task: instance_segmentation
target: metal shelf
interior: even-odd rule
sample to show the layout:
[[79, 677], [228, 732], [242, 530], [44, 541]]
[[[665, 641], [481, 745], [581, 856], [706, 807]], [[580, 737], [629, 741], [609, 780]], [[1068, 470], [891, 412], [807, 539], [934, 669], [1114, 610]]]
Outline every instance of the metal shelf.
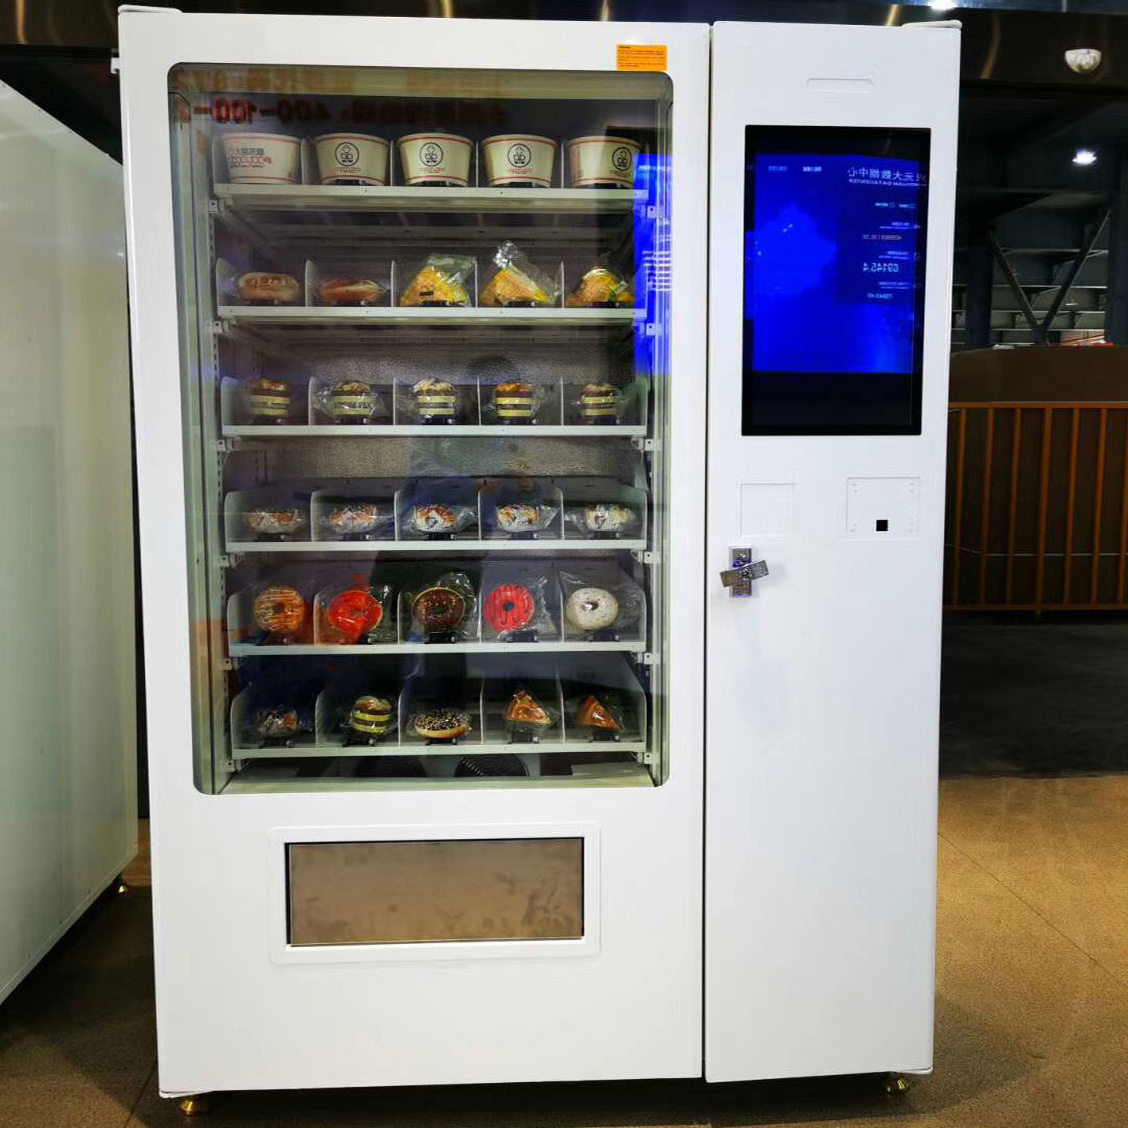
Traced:
[[452, 213], [481, 213], [485, 212], [579, 214], [629, 212], [637, 200], [645, 200], [647, 193], [630, 189], [508, 188], [471, 187], [463, 188], [412, 187], [408, 186], [260, 185], [217, 183], [214, 192], [223, 205], [237, 211], [300, 210], [362, 212], [366, 211]]
[[611, 551], [646, 550], [646, 539], [631, 538], [591, 540], [587, 539], [548, 539], [532, 540], [496, 539], [455, 539], [443, 541], [420, 540], [378, 541], [285, 541], [279, 542], [245, 541], [228, 541], [225, 550], [230, 555], [285, 555], [332, 554], [373, 556], [387, 553], [406, 554], [460, 554], [467, 555], [504, 553], [543, 554], [564, 552], [590, 554]]
[[614, 742], [571, 741], [515, 744], [505, 743], [479, 743], [468, 741], [455, 744], [390, 744], [386, 746], [351, 745], [297, 745], [290, 747], [235, 747], [232, 751], [233, 758], [239, 760], [317, 757], [361, 757], [370, 758], [453, 756], [463, 757], [489, 754], [514, 755], [605, 752], [609, 754], [626, 752], [635, 753], [647, 751], [646, 741], [624, 741]]
[[222, 430], [223, 437], [254, 439], [362, 436], [369, 437], [422, 437], [437, 438], [460, 437], [551, 438], [571, 437], [599, 439], [647, 436], [646, 424], [605, 426], [578, 424], [556, 425], [455, 425], [383, 424], [361, 425], [314, 424], [310, 425], [225, 425]]
[[390, 307], [270, 306], [219, 306], [218, 315], [221, 322], [254, 328], [296, 327], [301, 326], [332, 328], [347, 326], [373, 326], [412, 327], [422, 330], [445, 327], [526, 329], [537, 326], [577, 328], [623, 328], [646, 317], [644, 311], [632, 308], [576, 308]]
[[645, 651], [645, 644], [640, 638], [615, 641], [588, 641], [553, 639], [536, 642], [512, 642], [470, 641], [446, 643], [405, 642], [348, 645], [304, 644], [282, 645], [257, 645], [253, 643], [233, 643], [228, 647], [231, 658], [322, 656], [365, 656], [414, 653], [509, 654], [513, 653], [576, 652], [586, 653], [611, 651], [641, 653]]

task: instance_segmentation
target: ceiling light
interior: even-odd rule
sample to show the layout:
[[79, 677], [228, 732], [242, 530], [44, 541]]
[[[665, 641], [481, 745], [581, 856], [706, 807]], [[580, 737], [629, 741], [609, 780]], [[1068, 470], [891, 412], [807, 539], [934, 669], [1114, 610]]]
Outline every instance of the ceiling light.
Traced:
[[1078, 148], [1073, 156], [1072, 161], [1075, 165], [1084, 166], [1089, 166], [1095, 164], [1098, 158], [1095, 151], [1085, 148]]
[[944, 12], [952, 10], [958, 6], [957, 0], [930, 0], [929, 7], [933, 10], [939, 12]]

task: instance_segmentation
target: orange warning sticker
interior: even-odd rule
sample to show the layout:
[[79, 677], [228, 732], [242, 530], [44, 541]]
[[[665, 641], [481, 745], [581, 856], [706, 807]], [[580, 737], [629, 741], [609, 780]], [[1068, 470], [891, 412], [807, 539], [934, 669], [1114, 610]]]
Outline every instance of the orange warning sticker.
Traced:
[[644, 45], [619, 43], [616, 47], [616, 61], [617, 71], [665, 71], [667, 67], [667, 45]]

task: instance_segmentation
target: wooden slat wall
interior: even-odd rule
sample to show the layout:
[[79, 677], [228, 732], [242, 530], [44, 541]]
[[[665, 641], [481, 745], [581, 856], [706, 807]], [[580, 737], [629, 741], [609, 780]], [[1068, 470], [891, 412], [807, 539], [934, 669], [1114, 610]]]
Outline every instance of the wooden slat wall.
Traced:
[[945, 552], [945, 606], [951, 610], [1128, 610], [1128, 402], [1033, 402], [954, 403], [950, 405]]

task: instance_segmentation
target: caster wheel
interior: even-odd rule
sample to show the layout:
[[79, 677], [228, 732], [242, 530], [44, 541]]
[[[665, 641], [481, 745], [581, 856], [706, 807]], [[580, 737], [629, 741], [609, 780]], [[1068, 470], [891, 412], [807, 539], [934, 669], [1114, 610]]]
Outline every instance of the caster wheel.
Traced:
[[884, 1080], [884, 1090], [888, 1096], [902, 1096], [908, 1093], [912, 1086], [910, 1081], [905, 1075], [898, 1073], [889, 1073]]
[[197, 1094], [183, 1098], [178, 1101], [178, 1106], [185, 1116], [191, 1118], [205, 1115], [210, 1109], [208, 1094]]

